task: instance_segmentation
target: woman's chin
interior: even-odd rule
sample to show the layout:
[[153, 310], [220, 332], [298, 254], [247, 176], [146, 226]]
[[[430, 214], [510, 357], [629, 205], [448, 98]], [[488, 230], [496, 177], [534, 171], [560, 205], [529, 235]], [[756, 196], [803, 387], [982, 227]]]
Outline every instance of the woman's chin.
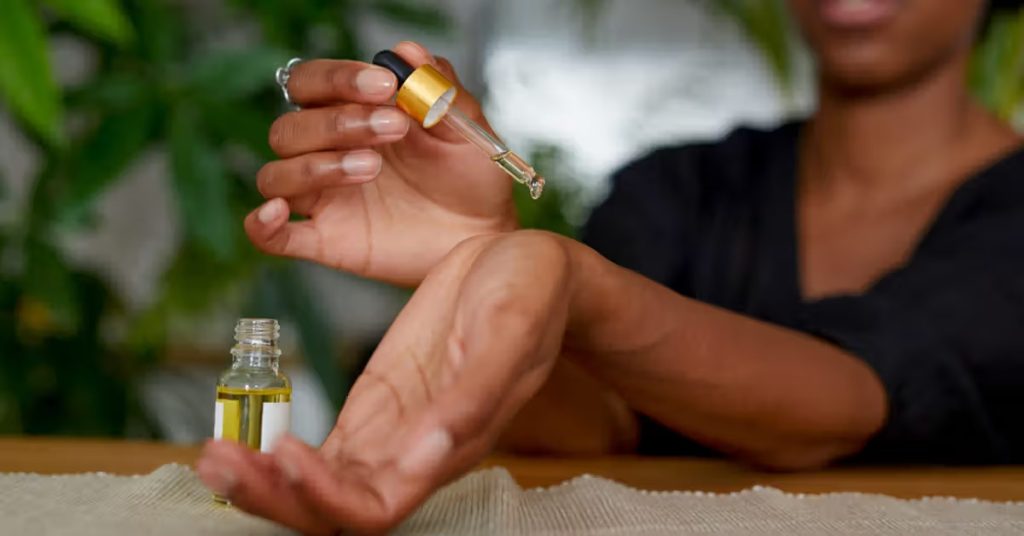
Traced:
[[884, 91], [906, 82], [911, 77], [905, 70], [886, 66], [870, 59], [845, 58], [841, 61], [833, 61], [823, 60], [820, 64], [821, 74], [820, 79], [829, 88], [858, 93], [868, 93]]

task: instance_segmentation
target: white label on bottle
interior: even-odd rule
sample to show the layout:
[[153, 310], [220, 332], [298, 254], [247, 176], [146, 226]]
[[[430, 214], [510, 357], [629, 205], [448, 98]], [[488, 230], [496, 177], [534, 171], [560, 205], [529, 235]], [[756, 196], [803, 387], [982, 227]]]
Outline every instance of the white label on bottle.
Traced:
[[276, 402], [274, 403], [264, 403], [262, 411], [263, 416], [261, 434], [261, 452], [270, 452], [278, 439], [290, 430], [290, 402]]
[[214, 440], [218, 440], [222, 439], [224, 412], [224, 404], [218, 401], [215, 405], [215, 419], [213, 436]]

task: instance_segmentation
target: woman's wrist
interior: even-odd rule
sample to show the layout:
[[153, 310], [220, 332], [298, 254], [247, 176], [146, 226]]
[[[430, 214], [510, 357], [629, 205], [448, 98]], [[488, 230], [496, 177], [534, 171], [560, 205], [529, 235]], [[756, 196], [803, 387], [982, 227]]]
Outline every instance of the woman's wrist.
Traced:
[[563, 237], [563, 243], [569, 258], [569, 311], [564, 344], [575, 353], [585, 353], [594, 346], [593, 337], [601, 332], [601, 325], [608, 320], [615, 301], [615, 293], [613, 289], [617, 286], [618, 274], [622, 269], [609, 261], [588, 246], [577, 241]]
[[[485, 241], [512, 239], [527, 237], [550, 244], [556, 243], [565, 256], [557, 261], [550, 257], [536, 261], [547, 263], [565, 262], [566, 299], [568, 311], [564, 338], [566, 349], [574, 353], [583, 352], [601, 344], [592, 340], [600, 335], [603, 326], [614, 320], [616, 306], [627, 291], [625, 275], [627, 271], [606, 259], [589, 247], [573, 239], [550, 232], [533, 230], [515, 230], [471, 237], [467, 240]], [[546, 249], [549, 253], [556, 250]], [[542, 244], [537, 243], [534, 248]]]

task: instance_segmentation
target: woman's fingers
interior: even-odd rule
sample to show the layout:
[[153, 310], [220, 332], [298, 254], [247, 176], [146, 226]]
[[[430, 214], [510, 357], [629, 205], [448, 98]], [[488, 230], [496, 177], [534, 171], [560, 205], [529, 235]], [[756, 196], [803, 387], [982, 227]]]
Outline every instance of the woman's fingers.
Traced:
[[[291, 98], [298, 105], [308, 107], [345, 102], [369, 104], [382, 104], [388, 102], [398, 89], [396, 76], [388, 70], [368, 63], [343, 60], [312, 60], [300, 63], [292, 69], [288, 87]], [[393, 51], [415, 68], [427, 63], [433, 63], [434, 59], [427, 49], [417, 43], [406, 41], [395, 46]]]
[[275, 448], [273, 456], [291, 489], [304, 503], [309, 510], [315, 512], [334, 526], [336, 530], [342, 529], [373, 533], [386, 531], [400, 520], [403, 513], [395, 509], [389, 498], [382, 495], [372, 486], [372, 477], [366, 477], [373, 472], [371, 468], [352, 468], [361, 470], [349, 472], [344, 464], [336, 468], [330, 467], [319, 453], [295, 439], [289, 437], [281, 440]]
[[271, 200], [249, 214], [245, 220], [244, 227], [252, 243], [261, 250], [269, 254], [327, 262], [327, 260], [316, 257], [322, 253], [322, 236], [313, 223], [309, 221], [289, 221], [290, 210], [288, 203], [283, 199], [277, 198]]
[[412, 41], [402, 41], [393, 47], [393, 51], [400, 56], [414, 68], [419, 67], [425, 64], [430, 64], [434, 63], [434, 57], [427, 48], [420, 44]]
[[342, 102], [349, 102], [369, 104], [382, 104], [388, 102], [397, 89], [397, 78], [389, 70], [362, 62], [343, 60], [312, 60], [298, 64], [293, 68], [288, 86], [290, 96], [293, 102], [304, 107], [311, 107]]
[[348, 104], [339, 106], [310, 109], [287, 113], [276, 120], [270, 130], [269, 142], [272, 149], [283, 159], [311, 152], [348, 148], [366, 147], [395, 142], [403, 138], [409, 130], [410, 122], [405, 114], [393, 107], [356, 104]]
[[[513, 329], [507, 336], [499, 336], [492, 342], [474, 349], [456, 343], [450, 346], [453, 352], [466, 351], [472, 354], [451, 357], [454, 362], [464, 361], [467, 365], [458, 372], [455, 381], [440, 393], [404, 430], [391, 435], [395, 445], [382, 444], [379, 448], [395, 453], [391, 460], [373, 468], [349, 493], [357, 492], [365, 503], [377, 509], [373, 517], [362, 522], [379, 522], [383, 528], [406, 516], [438, 489], [478, 464], [496, 441], [503, 427], [542, 384], [547, 375], [545, 367], [519, 365], [524, 362], [523, 353], [536, 348], [524, 340], [537, 335]], [[313, 498], [320, 495], [311, 487], [307, 496]], [[321, 508], [335, 508], [334, 503], [324, 503]]]
[[220, 441], [208, 443], [196, 467], [200, 479], [214, 492], [229, 500], [233, 506], [300, 530], [303, 534], [332, 534], [332, 523], [327, 522], [315, 512], [309, 509], [299, 497], [288, 489], [285, 478], [280, 472], [270, 456], [256, 452], [236, 443]]
[[257, 186], [262, 195], [267, 199], [296, 197], [315, 193], [324, 188], [364, 183], [375, 178], [381, 172], [382, 158], [376, 151], [366, 149], [344, 152], [319, 152], [268, 163], [260, 171], [257, 176]]

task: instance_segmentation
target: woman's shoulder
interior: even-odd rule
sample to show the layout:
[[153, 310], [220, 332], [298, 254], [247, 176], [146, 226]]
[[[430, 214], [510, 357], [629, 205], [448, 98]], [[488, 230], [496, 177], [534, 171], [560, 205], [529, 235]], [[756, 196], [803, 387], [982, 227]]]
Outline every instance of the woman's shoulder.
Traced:
[[770, 128], [747, 126], [738, 126], [720, 139], [659, 146], [620, 169], [613, 178], [614, 183], [628, 182], [635, 187], [641, 186], [638, 182], [653, 186], [658, 182], [664, 187], [685, 188], [699, 186], [715, 190], [723, 189], [735, 192], [745, 192], [771, 176], [791, 181], [794, 172], [801, 121], [788, 121]]
[[959, 188], [954, 197], [954, 202], [959, 200], [961, 204], [982, 203], [990, 210], [1005, 209], [1017, 212], [1024, 209], [1024, 142], [1022, 142], [975, 173]]
[[713, 232], [717, 236], [743, 234], [761, 219], [757, 214], [767, 209], [773, 217], [784, 213], [791, 202], [797, 134], [797, 123], [787, 123], [771, 129], [738, 127], [721, 140], [661, 147], [627, 165], [613, 177], [610, 193], [595, 209], [581, 233], [582, 240], [612, 261], [672, 287], [683, 294], [692, 295], [689, 278], [681, 274], [696, 262], [699, 244]]
[[1004, 257], [1010, 251], [1017, 257], [1024, 258], [1024, 144], [1002, 156], [972, 175], [955, 191], [941, 211], [922, 244], [921, 252], [990, 251]]

